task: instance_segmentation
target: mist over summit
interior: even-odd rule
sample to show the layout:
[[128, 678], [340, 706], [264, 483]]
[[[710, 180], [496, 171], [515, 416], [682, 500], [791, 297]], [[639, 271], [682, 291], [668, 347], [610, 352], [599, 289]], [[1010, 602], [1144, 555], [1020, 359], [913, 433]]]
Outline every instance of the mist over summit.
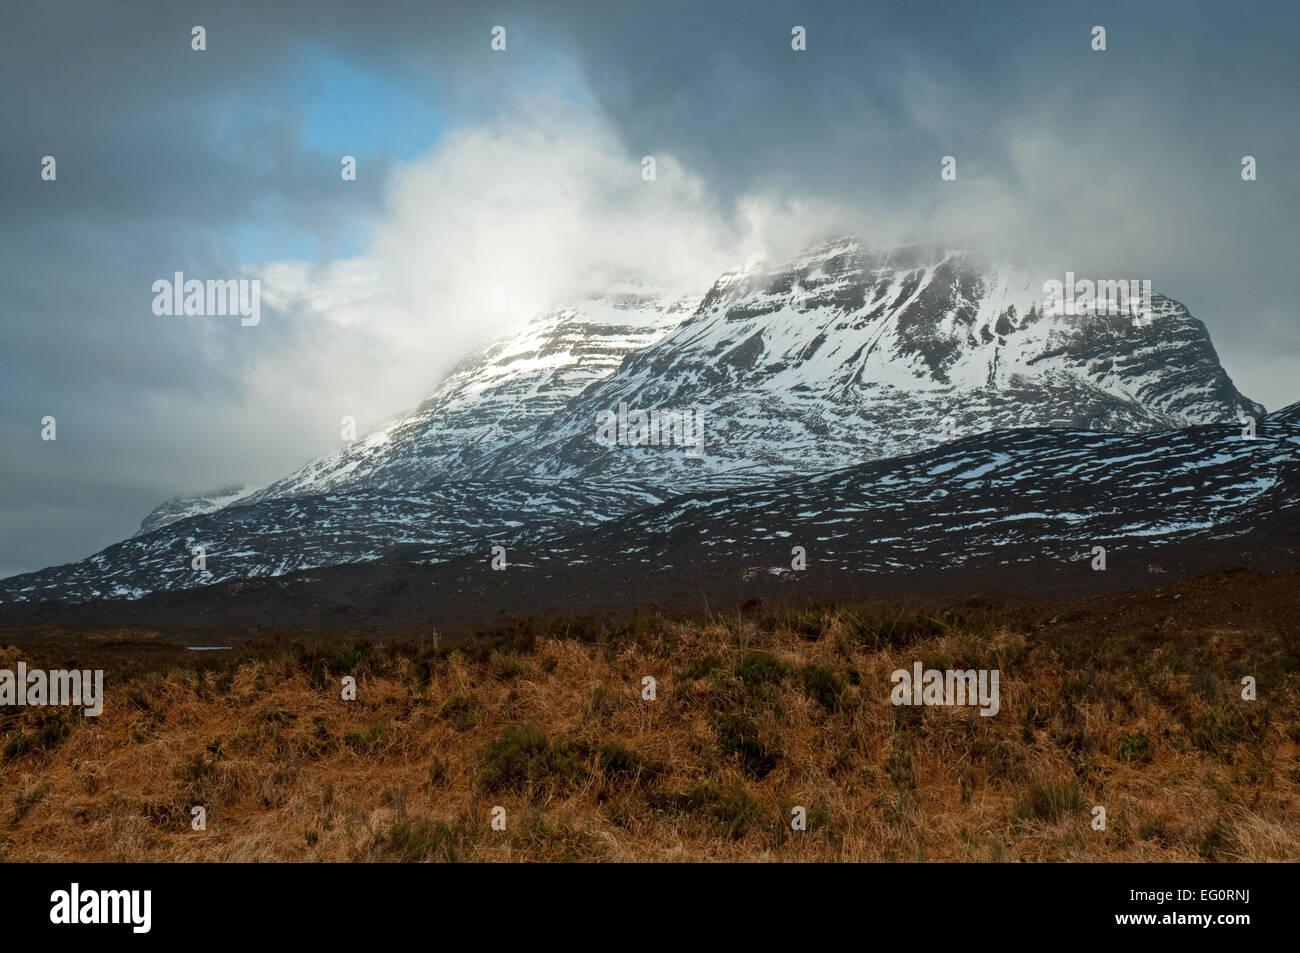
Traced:
[[[398, 560], [437, 564], [499, 546], [544, 548], [555, 539], [578, 561], [582, 535], [606, 521], [629, 520], [682, 494], [723, 494], [689, 503], [693, 538], [706, 539], [734, 522], [735, 492], [748, 493], [746, 542], [728, 534], [734, 552], [752, 552], [755, 532], [791, 533], [769, 486], [828, 486], [819, 475], [943, 450], [947, 443], [979, 435], [993, 461], [1015, 457], [996, 448], [1024, 444], [1019, 431], [1043, 430], [1034, 452], [1053, 462], [1031, 468], [1062, 499], [1080, 464], [1060, 449], [1071, 433], [1160, 434], [1207, 427], [1235, 435], [1245, 418], [1264, 419], [1264, 408], [1242, 394], [1221, 366], [1204, 324], [1173, 298], [1154, 292], [1142, 321], [1123, 314], [1060, 314], [1043, 306], [1044, 277], [960, 251], [909, 245], [880, 250], [852, 237], [818, 242], [793, 257], [748, 263], [718, 276], [707, 289], [670, 288], [626, 274], [602, 291], [544, 314], [463, 360], [417, 409], [260, 489], [239, 487], [168, 501], [144, 519], [139, 535], [78, 563], [4, 580], [3, 600], [119, 598], [351, 563]], [[698, 424], [702, 453], [665, 439], [644, 422], [683, 415]], [[904, 536], [912, 481], [882, 475], [885, 495], [871, 512], [895, 511]], [[1143, 493], [1156, 495], [1187, 455], [1160, 456], [1158, 439], [1140, 445], [1158, 476], [1145, 479]], [[1258, 487], [1259, 461], [1215, 477], [1214, 494], [1230, 493], [1235, 479]], [[838, 518], [833, 497], [818, 511], [819, 519], [857, 521], [861, 502], [846, 497]], [[1095, 454], [1132, 454], [1129, 441], [1087, 443]], [[971, 522], [956, 493], [947, 520], [953, 529]], [[620, 414], [617, 445], [602, 439], [600, 426]], [[1019, 483], [1010, 503], [1035, 496]], [[1209, 454], [1217, 438], [1191, 443]], [[1179, 500], [1186, 514], [1194, 513], [1197, 500]], [[1185, 514], [1187, 532], [1206, 527]], [[1160, 522], [1158, 508], [1137, 519]], [[997, 533], [980, 544], [997, 549]], [[202, 570], [190, 559], [201, 548]]]

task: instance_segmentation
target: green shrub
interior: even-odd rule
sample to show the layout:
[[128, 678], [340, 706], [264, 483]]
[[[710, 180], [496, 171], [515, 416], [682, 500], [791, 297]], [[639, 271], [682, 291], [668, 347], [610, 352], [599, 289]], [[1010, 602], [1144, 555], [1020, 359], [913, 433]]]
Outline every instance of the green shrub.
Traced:
[[1190, 719], [1188, 725], [1192, 742], [1197, 748], [1226, 759], [1230, 757], [1236, 745], [1258, 741], [1265, 732], [1268, 718], [1267, 709], [1246, 711], [1232, 707], [1224, 707], [1203, 713]]
[[1150, 738], [1143, 732], [1122, 735], [1117, 743], [1115, 756], [1120, 761], [1146, 764], [1151, 762], [1154, 756], [1153, 751], [1154, 746]]
[[576, 754], [564, 740], [550, 741], [541, 728], [534, 724], [508, 725], [497, 738], [487, 743], [478, 752], [480, 767], [478, 780], [483, 789], [492, 793], [511, 790], [522, 791], [568, 786], [580, 780], [584, 772]]
[[756, 652], [745, 657], [735, 670], [736, 676], [750, 688], [777, 684], [790, 673], [790, 666], [770, 654], [763, 652]]
[[457, 858], [454, 833], [451, 827], [442, 821], [432, 821], [422, 818], [400, 820], [389, 830], [384, 847], [394, 860], [408, 863], [439, 859], [454, 862]]
[[759, 730], [755, 723], [743, 716], [719, 715], [715, 723], [719, 746], [724, 753], [739, 756], [745, 775], [760, 781], [773, 771], [783, 756], [779, 745], [770, 745], [760, 738]]
[[20, 757], [33, 748], [34, 740], [21, 729], [7, 737], [2, 754], [6, 760]]
[[496, 678], [506, 681], [519, 677], [525, 674], [527, 670], [519, 657], [511, 653], [495, 652], [491, 655], [490, 664], [490, 671]]
[[650, 615], [628, 621], [600, 620], [590, 616], [558, 617], [551, 620], [547, 632], [552, 638], [571, 640], [612, 648], [634, 645], [647, 645], [662, 635], [665, 630], [665, 621], [660, 615]]
[[527, 619], [488, 631], [476, 631], [471, 639], [454, 647], [452, 651], [459, 653], [469, 661], [481, 664], [489, 662], [494, 654], [511, 655], [531, 655], [536, 651], [537, 639], [533, 619]]
[[476, 706], [473, 699], [460, 695], [454, 695], [447, 698], [441, 706], [439, 713], [454, 731], [461, 732], [468, 730], [474, 725]]
[[1039, 785], [1032, 785], [1027, 795], [1018, 801], [1016, 815], [1019, 819], [1057, 822], [1069, 814], [1084, 810], [1085, 806], [1082, 793], [1077, 783], [1071, 781], [1062, 783], [1051, 782]]
[[1198, 844], [1198, 853], [1203, 860], [1210, 862], [1221, 862], [1230, 859], [1235, 846], [1235, 840], [1231, 826], [1221, 817], [1216, 819], [1202, 835]]
[[351, 644], [333, 642], [317, 647], [314, 651], [304, 650], [300, 655], [300, 662], [308, 670], [310, 687], [317, 690], [323, 689], [343, 675], [357, 675], [360, 667], [371, 660], [373, 653], [373, 646], [367, 641], [362, 640]]
[[845, 707], [847, 676], [844, 672], [831, 666], [808, 664], [802, 670], [801, 675], [805, 691], [810, 697], [828, 711], [836, 713]]
[[864, 607], [843, 613], [843, 619], [854, 641], [878, 648], [906, 646], [945, 634], [947, 627], [940, 620], [917, 613], [884, 612]]
[[630, 775], [636, 772], [639, 766], [639, 760], [635, 753], [618, 741], [605, 741], [598, 747], [597, 758], [599, 769], [608, 776]]
[[690, 663], [681, 673], [679, 677], [682, 681], [693, 681], [705, 678], [711, 673], [721, 667], [722, 663], [721, 659], [715, 655], [707, 655]]
[[763, 814], [760, 805], [749, 793], [738, 787], [722, 792], [710, 784], [697, 785], [682, 793], [658, 799], [657, 806], [667, 811], [691, 816], [732, 839], [740, 839], [762, 820]]
[[386, 726], [381, 721], [371, 725], [363, 732], [351, 732], [346, 734], [343, 740], [345, 745], [364, 756], [370, 755], [376, 752], [385, 733]]

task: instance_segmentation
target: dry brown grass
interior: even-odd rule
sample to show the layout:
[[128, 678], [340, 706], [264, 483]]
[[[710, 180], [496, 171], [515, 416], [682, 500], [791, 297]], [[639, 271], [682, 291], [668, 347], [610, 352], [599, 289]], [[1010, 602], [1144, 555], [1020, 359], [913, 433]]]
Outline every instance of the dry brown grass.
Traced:
[[[449, 650], [414, 644], [296, 649], [107, 678], [105, 711], [97, 720], [32, 708], [0, 714], [0, 860], [14, 861], [691, 860], [1012, 860], [1300, 860], [1299, 679], [1294, 648], [1255, 633], [1169, 626], [1120, 638], [1071, 640], [992, 624], [969, 612], [937, 619], [850, 605], [744, 618], [604, 624], [572, 619], [534, 637], [527, 628], [498, 633]], [[990, 719], [971, 709], [893, 707], [889, 674], [917, 660], [928, 666], [1001, 670], [1001, 712]], [[340, 678], [357, 676], [359, 700], [340, 700]], [[1258, 678], [1259, 700], [1240, 699], [1240, 677]], [[790, 830], [791, 806], [807, 807], [808, 830]], [[207, 807], [207, 831], [190, 830], [191, 806]], [[1108, 830], [1092, 830], [1090, 809], [1106, 806]], [[495, 804], [508, 812], [505, 832], [488, 825]], [[641, 700], [641, 679], [657, 678], [657, 700]], [[0, 667], [12, 668], [20, 653], [0, 650]]]

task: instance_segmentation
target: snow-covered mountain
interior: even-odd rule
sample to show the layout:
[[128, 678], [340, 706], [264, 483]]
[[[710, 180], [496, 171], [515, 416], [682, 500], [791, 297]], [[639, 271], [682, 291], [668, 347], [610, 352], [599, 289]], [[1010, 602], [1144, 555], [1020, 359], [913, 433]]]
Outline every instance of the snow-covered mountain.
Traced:
[[[914, 452], [963, 434], [1036, 425], [1129, 432], [1233, 421], [1265, 412], [1231, 385], [1203, 325], [1178, 302], [1153, 293], [1152, 320], [1143, 325], [1127, 317], [1044, 316], [1043, 276], [992, 266], [966, 254], [909, 246], [876, 253], [855, 239], [839, 239], [782, 263], [754, 266], [719, 278], [706, 295], [672, 294], [631, 281], [572, 308], [553, 312], [461, 364], [417, 411], [251, 495], [252, 501], [343, 490], [408, 490], [436, 480], [492, 480], [505, 476], [601, 478], [652, 482], [667, 491], [751, 482]], [[621, 402], [631, 410], [702, 411], [706, 453], [699, 460], [678, 447], [606, 447], [594, 440], [597, 414], [617, 411]]]
[[[1263, 408], [1239, 393], [1221, 366], [1204, 326], [1175, 301], [1154, 293], [1148, 324], [1127, 317], [1047, 316], [1043, 312], [1042, 276], [987, 265], [964, 253], [926, 251], [917, 245], [876, 253], [852, 239], [827, 243], [794, 260], [722, 276], [689, 319], [663, 339], [629, 356], [622, 366], [536, 428], [524, 447], [500, 452], [489, 464], [495, 471], [588, 478], [614, 475], [677, 487], [745, 483], [915, 452], [953, 437], [1000, 429], [1051, 426], [1122, 432], [1159, 430], [1263, 416]], [[679, 449], [620, 447], [616, 453], [594, 441], [596, 415], [622, 404], [635, 409], [695, 409], [704, 413], [705, 460], [693, 459]]]
[[[631, 282], [571, 308], [543, 315], [522, 331], [464, 362], [415, 413], [264, 488], [252, 500], [346, 490], [406, 490], [440, 479], [492, 480], [507, 476], [629, 480], [655, 483], [667, 491], [745, 483], [915, 452], [956, 436], [1007, 428], [1051, 426], [1123, 432], [1157, 430], [1262, 416], [1265, 410], [1239, 393], [1220, 364], [1204, 325], [1176, 301], [1153, 293], [1148, 324], [1126, 317], [1048, 316], [1043, 313], [1043, 276], [989, 265], [970, 255], [911, 246], [875, 253], [853, 238], [819, 245], [792, 260], [724, 274], [706, 294], [670, 294]], [[606, 447], [595, 441], [597, 414], [617, 411], [621, 403], [633, 410], [702, 411], [705, 437], [702, 460], [677, 447]]]
[[[544, 552], [561, 564], [610, 566], [622, 562], [648, 574], [746, 562], [764, 572], [790, 573], [792, 546], [803, 546], [810, 565], [862, 573], [949, 568], [975, 563], [1060, 565], [1073, 561], [1087, 566], [1097, 545], [1107, 550], [1111, 571], [1143, 572], [1142, 560], [1165, 546], [1250, 538], [1300, 514], [1300, 421], [1268, 416], [1250, 440], [1239, 426], [1215, 425], [1141, 434], [1120, 434], [1052, 429], [1001, 431], [969, 437], [916, 454], [758, 486], [677, 496], [630, 516], [616, 518], [547, 545]], [[1291, 538], [1292, 552], [1300, 550], [1300, 538]]]
[[251, 487], [240, 484], [235, 484], [197, 494], [176, 496], [159, 505], [142, 520], [137, 536], [148, 533], [183, 519], [207, 514], [231, 505], [257, 491], [258, 487]]
[[1295, 402], [1268, 415], [1268, 420], [1279, 422], [1286, 422], [1300, 424], [1300, 402]]
[[[486, 483], [443, 482], [414, 494], [353, 493], [268, 500], [185, 520], [111, 547], [88, 560], [0, 581], [0, 603], [125, 598], [298, 573], [295, 585], [311, 586], [319, 577], [301, 571], [354, 563], [421, 564], [440, 598], [455, 598], [456, 587], [487, 567], [494, 545], [506, 546], [514, 571], [534, 574], [536, 592], [562, 591], [586, 577], [598, 588], [614, 579], [638, 579], [645, 592], [666, 596], [683, 581], [732, 573], [736, 582], [759, 575], [792, 578], [792, 547], [802, 546], [813, 579], [819, 569], [859, 575], [995, 566], [1088, 569], [1097, 545], [1106, 549], [1110, 571], [1136, 585], [1169, 548], [1295, 559], [1300, 555], [1300, 422], [1269, 416], [1250, 440], [1236, 426], [1208, 425], [1154, 433], [1118, 434], [1056, 429], [998, 431], [969, 437], [915, 454], [745, 487], [682, 494], [665, 499], [651, 488], [626, 484], [508, 479]], [[206, 567], [195, 571], [190, 554], [196, 544], [205, 547]]]
[[[391, 559], [436, 563], [503, 544], [528, 547], [583, 533], [612, 560], [614, 538], [637, 552], [637, 527], [644, 520], [650, 547], [662, 515], [684, 507], [697, 556], [708, 557], [706, 541], [748, 538], [816, 515], [819, 529], [803, 532], [820, 544], [835, 541], [834, 526], [861, 528], [869, 513], [892, 513], [889, 532], [919, 539], [980, 521], [987, 544], [1023, 542], [1002, 520], [1037, 533], [1098, 516], [1052, 495], [1099, 472], [1135, 473], [1153, 502], [1124, 525], [1095, 526], [1140, 535], [1197, 533], [1235, 511], [1220, 498], [1254, 499], [1295, 446], [1278, 444], [1280, 457], [1216, 443], [1239, 431], [1242, 415], [1265, 418], [1264, 409], [1240, 394], [1220, 365], [1203, 324], [1173, 299], [1153, 294], [1150, 319], [1045, 315], [1041, 276], [984, 263], [970, 255], [911, 246], [880, 252], [845, 238], [819, 245], [789, 261], [746, 268], [721, 276], [707, 292], [681, 293], [630, 280], [573, 306], [540, 316], [526, 328], [463, 362], [416, 411], [256, 492], [241, 491], [223, 508], [218, 494], [171, 501], [149, 516], [139, 535], [81, 562], [0, 581], [0, 601], [121, 597], [346, 563]], [[634, 409], [703, 412], [705, 453], [698, 458], [679, 446], [607, 446], [597, 441], [597, 419], [624, 404]], [[967, 491], [990, 466], [1016, 499], [995, 504]], [[982, 434], [985, 456], [944, 467], [949, 443]], [[1197, 472], [1220, 474], [1183, 497], [1179, 488]], [[1293, 422], [1278, 416], [1271, 439], [1293, 440]], [[1163, 452], [1197, 426], [1201, 434], [1182, 452]], [[206, 571], [190, 569], [195, 545], [205, 547]], [[787, 512], [803, 495], [821, 500], [815, 507]], [[1161, 499], [1179, 504], [1177, 518], [1161, 516]], [[850, 484], [867, 478], [880, 486], [868, 493]], [[923, 527], [909, 524], [909, 513], [925, 513]], [[889, 552], [888, 535], [870, 541]]]
[[[410, 492], [373, 493], [358, 491], [246, 502], [222, 511], [189, 517], [114, 545], [82, 561], [0, 580], [0, 602], [62, 599], [79, 602], [97, 598], [136, 598], [149, 592], [191, 589], [234, 579], [252, 579], [325, 566], [388, 559], [434, 562], [476, 552], [489, 559], [492, 545], [514, 546], [524, 539], [550, 538], [657, 503], [665, 497], [648, 488], [611, 482], [596, 485], [575, 481], [546, 481], [513, 478], [490, 482], [446, 481]], [[196, 547], [202, 548], [202, 561], [196, 564]]]
[[570, 307], [542, 314], [521, 330], [462, 361], [417, 410], [338, 451], [314, 461], [249, 497], [250, 502], [347, 490], [408, 491], [441, 479], [493, 479], [507, 474], [487, 462], [525, 440], [539, 420], [547, 419], [588, 386], [614, 371], [626, 355], [649, 346], [691, 315], [703, 292], [669, 292], [636, 278], [626, 278], [610, 289]]

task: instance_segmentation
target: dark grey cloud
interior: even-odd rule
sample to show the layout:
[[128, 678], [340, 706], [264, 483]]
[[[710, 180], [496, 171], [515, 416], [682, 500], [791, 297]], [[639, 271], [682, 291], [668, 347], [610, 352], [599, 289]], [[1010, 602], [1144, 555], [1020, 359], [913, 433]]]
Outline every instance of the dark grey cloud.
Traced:
[[[326, 448], [336, 408], [314, 410], [330, 374], [363, 390], [368, 350], [358, 341], [352, 367], [312, 366], [309, 356], [347, 352], [347, 332], [269, 307], [255, 336], [217, 323], [169, 323], [148, 313], [150, 283], [179, 269], [197, 278], [238, 274], [242, 230], [310, 237], [322, 262], [386, 215], [399, 162], [389, 141], [343, 142], [334, 150], [313, 141], [295, 87], [304, 58], [321, 50], [424, 101], [453, 129], [507, 121], [522, 97], [542, 87], [600, 118], [630, 156], [669, 155], [704, 183], [706, 200], [723, 220], [740, 216], [752, 196], [804, 199], [835, 211], [826, 219], [886, 239], [909, 233], [1017, 257], [1038, 253], [1089, 271], [1147, 276], [1204, 320], [1239, 387], [1272, 408], [1295, 399], [1300, 334], [1291, 287], [1298, 199], [1300, 7], [1280, 1], [1239, 8], [1217, 3], [824, 3], [478, 4], [317, 2], [85, 3], [11, 4], [0, 32], [0, 346], [0, 574], [80, 557], [133, 531], [142, 513], [165, 496], [237, 479], [268, 480]], [[364, 154], [364, 175], [339, 189], [338, 153]], [[509, 28], [508, 56], [487, 55], [488, 28], [500, 22]], [[960, 163], [957, 183], [939, 182], [939, 159], [951, 153]], [[208, 30], [208, 53], [189, 50], [189, 28], [197, 22]], [[39, 441], [39, 419], [59, 417], [57, 444]], [[57, 156], [58, 182], [39, 180], [42, 155]], [[1240, 181], [1243, 154], [1258, 157], [1259, 181]], [[1094, 23], [1108, 29], [1106, 53], [1087, 46]], [[790, 51], [790, 28], [807, 28], [808, 52]], [[429, 355], [429, 386], [454, 355]]]

